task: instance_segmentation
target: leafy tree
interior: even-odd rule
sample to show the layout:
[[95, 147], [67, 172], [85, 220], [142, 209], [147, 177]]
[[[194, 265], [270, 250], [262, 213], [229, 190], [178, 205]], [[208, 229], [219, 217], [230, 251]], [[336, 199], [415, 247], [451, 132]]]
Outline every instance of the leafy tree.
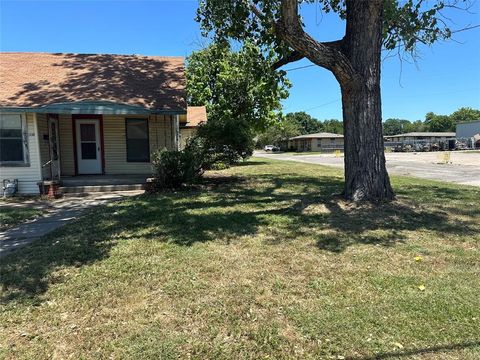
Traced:
[[323, 131], [323, 127], [321, 122], [320, 122], [315, 118], [305, 112], [301, 111], [302, 112], [295, 112], [286, 114], [286, 119], [296, 124], [300, 131], [301, 135], [309, 134]]
[[394, 135], [402, 133], [410, 132], [415, 131], [413, 125], [410, 121], [401, 119], [399, 119], [391, 118], [384, 121], [383, 126], [383, 130], [385, 135]]
[[445, 115], [437, 115], [432, 112], [426, 114], [425, 124], [429, 131], [436, 132], [444, 132], [455, 131], [455, 125], [451, 116]]
[[302, 134], [300, 127], [293, 117], [286, 116], [280, 118], [279, 121], [274, 123], [258, 136], [257, 146], [261, 148], [267, 145], [275, 145], [281, 148], [285, 148], [287, 144], [288, 139], [295, 136]]
[[343, 122], [339, 120], [335, 119], [328, 119], [330, 120], [325, 120], [322, 122], [323, 126], [323, 131], [338, 134], [343, 134], [344, 129], [343, 128]]
[[[386, 200], [394, 198], [385, 164], [382, 130], [380, 88], [380, 64], [382, 47], [389, 50], [400, 49], [414, 53], [417, 41], [430, 45], [438, 39], [450, 37], [451, 31], [446, 27], [443, 19], [438, 20], [441, 10], [449, 5], [444, 1], [437, 1], [430, 7], [421, 0], [371, 0], [367, 1], [351, 0], [200, 0], [197, 19], [201, 24], [205, 35], [213, 35], [216, 42], [235, 41], [252, 41], [264, 50], [258, 54], [272, 56], [272, 49], [279, 58], [274, 68], [305, 58], [317, 65], [331, 71], [339, 82], [342, 94], [343, 116], [345, 131], [345, 197], [354, 200]], [[325, 12], [336, 12], [346, 23], [345, 35], [340, 40], [324, 42], [315, 39], [305, 31], [299, 12], [299, 6], [319, 2]]]
[[462, 107], [450, 115], [455, 125], [456, 124], [466, 122], [476, 121], [480, 120], [480, 110], [467, 107]]
[[188, 101], [190, 105], [206, 105], [209, 118], [207, 124], [198, 131], [198, 135], [205, 138], [204, 145], [217, 151], [235, 152], [227, 158], [232, 160], [251, 155], [253, 148], [253, 141], [254, 131], [263, 129], [269, 124], [276, 120], [278, 112], [281, 108], [281, 100], [287, 97], [289, 84], [283, 71], [277, 71], [272, 66], [274, 59], [249, 42], [245, 42], [240, 50], [235, 53], [227, 44], [214, 44], [202, 50], [193, 53], [188, 57], [186, 73]]

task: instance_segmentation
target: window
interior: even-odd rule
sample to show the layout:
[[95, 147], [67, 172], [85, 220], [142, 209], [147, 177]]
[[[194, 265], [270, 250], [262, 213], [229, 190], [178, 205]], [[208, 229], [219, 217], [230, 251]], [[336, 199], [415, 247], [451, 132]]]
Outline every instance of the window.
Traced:
[[322, 143], [321, 144], [321, 139], [317, 139], [317, 147], [321, 147]]
[[148, 127], [148, 119], [136, 119], [130, 118], [126, 120], [126, 136], [127, 158], [127, 162], [149, 162], [150, 160], [149, 138]]
[[10, 164], [24, 164], [26, 157], [25, 158], [26, 151], [24, 141], [24, 126], [21, 114], [0, 114], [0, 162]]

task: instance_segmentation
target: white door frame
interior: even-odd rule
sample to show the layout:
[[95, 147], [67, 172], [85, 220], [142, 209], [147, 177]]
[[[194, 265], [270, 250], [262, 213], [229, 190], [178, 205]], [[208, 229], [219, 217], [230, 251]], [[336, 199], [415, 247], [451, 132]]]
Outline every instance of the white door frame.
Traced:
[[[83, 117], [74, 119], [75, 132], [77, 175], [87, 175], [102, 174], [103, 164], [102, 157], [102, 144], [100, 124], [100, 119], [94, 116], [91, 118]], [[80, 128], [82, 124], [91, 124], [95, 125], [95, 140], [87, 141], [81, 139], [81, 133]], [[82, 143], [95, 143], [95, 159], [82, 159]]]
[[61, 159], [59, 137], [59, 130], [58, 117], [56, 116], [49, 115], [47, 121], [49, 140], [50, 167], [51, 171], [50, 170], [51, 180], [60, 179], [61, 175]]

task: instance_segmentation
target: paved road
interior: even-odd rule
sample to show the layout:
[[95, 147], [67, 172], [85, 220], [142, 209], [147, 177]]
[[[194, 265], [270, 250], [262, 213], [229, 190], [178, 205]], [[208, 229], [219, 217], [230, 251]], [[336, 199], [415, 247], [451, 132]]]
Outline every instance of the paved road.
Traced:
[[[409, 176], [427, 179], [437, 180], [475, 186], [480, 186], [480, 153], [474, 153], [458, 156], [458, 163], [456, 163], [455, 154], [452, 155], [453, 164], [443, 164], [439, 163], [439, 153], [419, 154], [418, 157], [412, 153], [386, 153], [387, 164], [387, 168], [390, 174]], [[300, 155], [288, 153], [266, 153], [256, 152], [254, 156], [259, 157], [300, 162], [333, 166], [343, 168], [343, 157], [336, 157], [332, 154], [312, 155]]]

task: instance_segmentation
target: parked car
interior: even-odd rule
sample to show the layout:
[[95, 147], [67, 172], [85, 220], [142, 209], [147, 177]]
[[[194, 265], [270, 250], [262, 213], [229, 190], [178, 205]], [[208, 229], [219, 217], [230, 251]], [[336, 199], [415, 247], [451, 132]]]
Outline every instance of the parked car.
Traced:
[[273, 145], [266, 145], [264, 148], [265, 151], [278, 151], [280, 150], [277, 146]]

